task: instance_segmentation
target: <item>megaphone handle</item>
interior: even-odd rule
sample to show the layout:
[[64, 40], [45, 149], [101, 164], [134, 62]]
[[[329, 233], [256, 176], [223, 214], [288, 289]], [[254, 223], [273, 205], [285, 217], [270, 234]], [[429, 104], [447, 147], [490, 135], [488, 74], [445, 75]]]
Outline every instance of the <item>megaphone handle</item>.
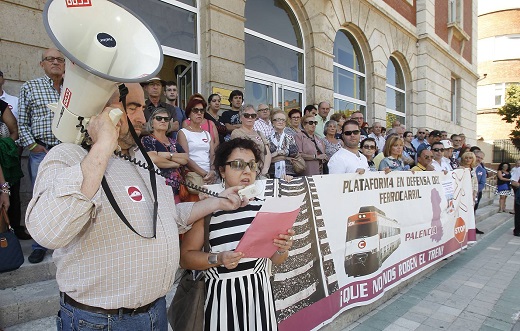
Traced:
[[120, 119], [123, 114], [123, 112], [118, 108], [114, 108], [110, 111], [109, 116], [112, 121], [114, 125], [118, 125], [117, 124], [120, 120]]

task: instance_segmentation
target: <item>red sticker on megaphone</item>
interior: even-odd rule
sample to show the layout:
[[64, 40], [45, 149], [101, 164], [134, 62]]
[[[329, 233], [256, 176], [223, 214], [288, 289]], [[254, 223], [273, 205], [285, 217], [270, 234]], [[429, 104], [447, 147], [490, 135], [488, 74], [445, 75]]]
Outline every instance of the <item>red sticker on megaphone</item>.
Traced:
[[63, 97], [62, 103], [67, 109], [69, 106], [69, 105], [72, 93], [71, 92], [68, 88], [66, 88]]
[[92, 6], [91, 0], [66, 0], [66, 6], [69, 7], [79, 7]]

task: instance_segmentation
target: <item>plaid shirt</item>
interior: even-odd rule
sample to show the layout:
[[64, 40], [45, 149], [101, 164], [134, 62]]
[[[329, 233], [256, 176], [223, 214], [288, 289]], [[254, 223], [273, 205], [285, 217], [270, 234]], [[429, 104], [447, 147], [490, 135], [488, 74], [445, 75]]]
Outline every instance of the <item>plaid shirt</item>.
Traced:
[[47, 76], [42, 77], [28, 81], [22, 85], [18, 103], [19, 123], [19, 136], [18, 144], [25, 147], [33, 144], [37, 139], [49, 145], [56, 145], [61, 142], [53, 135], [51, 127], [54, 114], [46, 105], [59, 102], [60, 94], [53, 86], [53, 80]]
[[274, 130], [271, 123], [264, 120], [260, 118], [258, 118], [255, 122], [253, 126], [253, 130], [262, 132], [266, 138], [269, 138], [274, 132]]
[[[179, 263], [179, 234], [187, 231], [191, 226], [187, 224], [194, 203], [174, 204], [172, 190], [164, 184], [164, 178], [156, 176], [158, 199], [157, 238], [145, 239], [135, 234], [121, 221], [109, 202], [101, 187], [91, 200], [81, 192], [83, 177], [81, 163], [88, 153], [79, 145], [65, 143], [51, 149], [41, 164], [32, 199], [27, 210], [26, 224], [34, 238], [45, 247], [54, 249], [53, 260], [57, 268], [56, 278], [60, 291], [67, 293], [73, 299], [84, 304], [105, 309], [136, 308], [145, 305], [166, 294], [171, 288]], [[136, 231], [145, 236], [153, 235], [153, 198], [148, 172], [121, 158], [114, 156], [109, 159], [105, 175], [115, 199], [121, 210]], [[145, 163], [142, 153], [138, 152], [131, 157]]]

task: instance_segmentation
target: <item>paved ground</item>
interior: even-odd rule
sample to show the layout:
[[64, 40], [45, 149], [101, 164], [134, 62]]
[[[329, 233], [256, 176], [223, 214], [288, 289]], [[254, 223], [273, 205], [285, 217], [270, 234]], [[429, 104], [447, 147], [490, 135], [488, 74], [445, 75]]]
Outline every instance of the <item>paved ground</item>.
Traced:
[[465, 330], [520, 330], [519, 315], [520, 311], [520, 238], [512, 235], [513, 222], [512, 218], [489, 233], [470, 248], [455, 256], [436, 272], [418, 282], [376, 309], [348, 326], [342, 330], [370, 331], [375, 330]]

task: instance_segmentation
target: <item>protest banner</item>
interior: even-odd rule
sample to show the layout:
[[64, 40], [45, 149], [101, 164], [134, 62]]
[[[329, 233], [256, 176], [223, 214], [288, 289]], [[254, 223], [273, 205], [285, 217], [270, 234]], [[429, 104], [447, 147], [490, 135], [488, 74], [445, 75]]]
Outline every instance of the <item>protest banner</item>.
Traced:
[[376, 301], [389, 289], [466, 247], [468, 243], [475, 240], [475, 221], [473, 211], [473, 198], [469, 171], [457, 170], [446, 174], [439, 172], [403, 172], [330, 175], [296, 178], [289, 183], [276, 180], [268, 180], [265, 185], [264, 196], [268, 198], [306, 194], [293, 228], [296, 232], [288, 260], [280, 266], [273, 266], [272, 283], [280, 331], [299, 330], [316, 330], [328, 323], [345, 310]]

